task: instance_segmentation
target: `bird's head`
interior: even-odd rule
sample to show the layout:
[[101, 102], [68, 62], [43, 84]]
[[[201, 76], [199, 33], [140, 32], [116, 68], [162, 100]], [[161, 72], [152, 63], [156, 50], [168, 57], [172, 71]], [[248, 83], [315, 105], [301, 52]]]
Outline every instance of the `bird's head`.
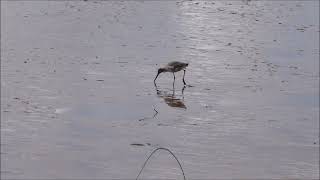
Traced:
[[165, 72], [165, 69], [164, 68], [160, 68], [159, 67], [158, 72], [154, 80], [154, 82], [155, 82], [160, 73]]
[[163, 68], [159, 68], [158, 70], [158, 74], [159, 74], [165, 71], [165, 69]]

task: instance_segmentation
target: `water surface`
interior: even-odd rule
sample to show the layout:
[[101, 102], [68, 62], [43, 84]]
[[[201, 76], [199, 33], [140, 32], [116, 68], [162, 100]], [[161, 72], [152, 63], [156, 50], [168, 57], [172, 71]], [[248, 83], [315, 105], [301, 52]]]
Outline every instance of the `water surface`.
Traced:
[[[319, 1], [263, 1], [246, 3], [242, 1], [178, 1], [111, 1], [105, 2], [81, 1], [1, 1], [1, 178], [63, 178], [92, 179], [135, 178], [148, 155], [155, 147], [166, 147], [173, 151], [181, 162], [188, 179], [216, 178], [283, 179], [293, 178], [304, 179], [319, 178], [319, 39]], [[141, 178], [182, 178], [177, 163], [167, 153], [158, 153], [149, 163]], [[153, 80], [159, 67], [173, 60], [188, 62], [186, 82], [194, 87], [183, 88], [182, 78], [183, 72], [177, 73], [174, 88], [172, 74], [160, 74], [155, 88]]]

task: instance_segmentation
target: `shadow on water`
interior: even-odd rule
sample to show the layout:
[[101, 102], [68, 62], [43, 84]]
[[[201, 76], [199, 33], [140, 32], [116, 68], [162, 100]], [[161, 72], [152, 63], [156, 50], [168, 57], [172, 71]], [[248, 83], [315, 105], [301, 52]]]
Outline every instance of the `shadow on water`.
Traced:
[[186, 87], [186, 86], [183, 87], [181, 91], [181, 93], [182, 99], [177, 97], [175, 93], [175, 91], [174, 82], [171, 90], [160, 90], [156, 84], [157, 83], [154, 83], [156, 91], [157, 96], [164, 99], [165, 103], [169, 106], [175, 108], [187, 109], [187, 108], [184, 103], [184, 91]]

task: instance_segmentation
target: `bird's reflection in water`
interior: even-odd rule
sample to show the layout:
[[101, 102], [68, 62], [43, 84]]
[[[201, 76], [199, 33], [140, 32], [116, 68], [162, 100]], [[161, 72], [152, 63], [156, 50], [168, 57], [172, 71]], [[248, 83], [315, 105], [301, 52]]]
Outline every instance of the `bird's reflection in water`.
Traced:
[[182, 99], [178, 97], [175, 93], [174, 83], [172, 90], [159, 90], [159, 89], [155, 83], [156, 92], [158, 97], [163, 98], [165, 102], [168, 106], [176, 108], [187, 109], [183, 101], [184, 101], [184, 94], [183, 94], [186, 87], [186, 86], [183, 87], [181, 91], [181, 95], [178, 95], [182, 97]]

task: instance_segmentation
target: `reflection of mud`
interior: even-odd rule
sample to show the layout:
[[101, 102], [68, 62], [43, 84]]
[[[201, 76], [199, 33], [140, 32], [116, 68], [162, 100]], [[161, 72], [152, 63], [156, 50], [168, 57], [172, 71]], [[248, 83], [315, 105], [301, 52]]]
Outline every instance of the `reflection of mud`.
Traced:
[[184, 99], [183, 93], [186, 86], [185, 85], [182, 89], [182, 99], [178, 98], [175, 95], [175, 89], [173, 85], [172, 93], [168, 91], [163, 90], [159, 90], [155, 84], [157, 96], [163, 98], [167, 105], [171, 107], [178, 108], [187, 109], [183, 101]]
[[182, 108], [186, 109], [186, 107], [184, 103], [179, 99], [172, 97], [163, 97], [165, 101], [169, 106], [173, 107]]

